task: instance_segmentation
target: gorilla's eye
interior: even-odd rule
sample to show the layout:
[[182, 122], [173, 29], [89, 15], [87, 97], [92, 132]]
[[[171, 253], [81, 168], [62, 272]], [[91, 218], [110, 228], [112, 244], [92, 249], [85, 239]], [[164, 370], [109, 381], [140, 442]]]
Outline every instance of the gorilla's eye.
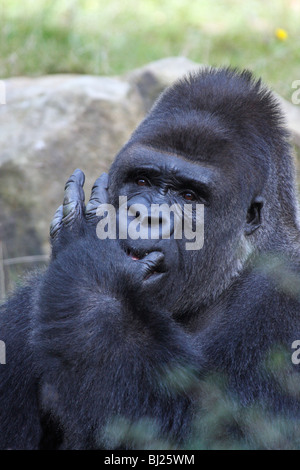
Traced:
[[183, 198], [188, 201], [193, 201], [197, 198], [196, 197], [194, 193], [190, 191], [185, 191], [187, 192], [182, 193]]
[[149, 184], [148, 180], [147, 180], [143, 178], [137, 178], [136, 180], [136, 184], [139, 186], [149, 186]]

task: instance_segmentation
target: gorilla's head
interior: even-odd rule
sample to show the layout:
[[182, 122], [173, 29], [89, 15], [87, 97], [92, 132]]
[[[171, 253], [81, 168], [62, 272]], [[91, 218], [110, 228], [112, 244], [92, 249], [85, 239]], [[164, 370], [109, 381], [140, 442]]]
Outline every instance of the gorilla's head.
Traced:
[[[179, 82], [165, 91], [116, 158], [109, 173], [110, 182], [109, 193], [111, 203], [118, 207], [120, 196], [126, 196], [128, 205], [141, 204], [149, 208], [151, 204], [176, 204], [182, 208], [188, 204], [195, 208], [197, 204], [204, 204], [204, 243], [202, 249], [188, 250], [185, 239], [176, 239], [174, 225], [171, 221], [171, 239], [133, 239], [120, 240], [122, 247], [133, 259], [142, 259], [148, 251], [161, 251], [164, 255], [164, 262], [159, 271], [158, 298], [177, 315], [185, 315], [196, 306], [207, 305], [224, 291], [233, 280], [244, 268], [251, 255], [267, 250], [274, 250], [284, 246], [286, 238], [297, 235], [297, 207], [294, 186], [293, 163], [278, 104], [271, 93], [246, 71], [240, 73], [231, 69], [206, 69]], [[146, 219], [151, 223], [150, 208], [148, 214], [140, 214], [140, 221]], [[158, 222], [163, 223], [163, 215]]]

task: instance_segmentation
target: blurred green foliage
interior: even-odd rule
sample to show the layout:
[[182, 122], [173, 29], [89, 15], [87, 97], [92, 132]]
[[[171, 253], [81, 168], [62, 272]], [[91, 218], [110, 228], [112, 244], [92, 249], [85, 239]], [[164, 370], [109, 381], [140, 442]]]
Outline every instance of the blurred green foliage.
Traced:
[[[219, 374], [212, 374], [198, 382], [194, 382], [194, 391], [200, 400], [198, 409], [195, 413], [192, 422], [190, 438], [179, 449], [198, 450], [300, 450], [300, 426], [298, 421], [279, 413], [274, 415], [260, 401], [244, 406], [228, 393], [226, 377]], [[114, 416], [105, 427], [104, 436], [99, 432], [99, 445], [112, 449], [119, 448], [126, 448], [134, 443], [134, 447], [138, 449], [173, 450], [179, 448], [172, 440], [164, 439], [160, 432], [160, 428], [155, 420], [148, 418], [144, 418], [137, 421], [131, 421], [122, 416]], [[268, 370], [276, 379], [277, 384], [286, 393], [291, 396], [295, 395], [299, 396], [300, 390], [299, 378], [294, 376], [294, 381], [287, 386], [286, 380], [287, 376], [293, 378], [290, 355], [286, 350], [277, 347], [266, 357]]]
[[[230, 65], [249, 68], [285, 97], [290, 98], [292, 81], [299, 79], [300, 45], [299, 24], [300, 0], [250, 0], [243, 2], [236, 0], [108, 0], [7, 0], [0, 0], [0, 77], [57, 73], [119, 74], [163, 57], [183, 55], [197, 62], [213, 65]], [[284, 32], [275, 33], [280, 27]]]

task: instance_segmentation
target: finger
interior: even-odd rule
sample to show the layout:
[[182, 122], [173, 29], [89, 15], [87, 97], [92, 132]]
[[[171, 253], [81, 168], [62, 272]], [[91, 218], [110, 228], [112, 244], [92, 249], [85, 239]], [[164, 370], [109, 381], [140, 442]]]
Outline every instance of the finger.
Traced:
[[50, 235], [51, 239], [55, 239], [61, 229], [61, 228], [63, 224], [62, 220], [63, 218], [63, 205], [61, 205], [56, 211], [51, 223], [50, 228]]
[[135, 265], [138, 271], [139, 269], [142, 276], [144, 280], [145, 279], [149, 278], [154, 272], [161, 271], [164, 260], [164, 254], [160, 252], [151, 252], [151, 253], [147, 255], [142, 259], [138, 261], [134, 261], [138, 264]]
[[67, 182], [65, 188], [63, 206], [63, 223], [66, 227], [73, 224], [76, 220], [77, 222], [79, 218], [84, 212], [84, 206], [85, 196], [84, 192], [83, 187], [85, 180], [85, 175], [80, 169], [76, 169]]
[[108, 201], [108, 195], [107, 191], [108, 187], [108, 173], [103, 173], [96, 181], [93, 186], [90, 199], [86, 207], [86, 220], [91, 221], [97, 218], [96, 214], [98, 206], [102, 204], [106, 204]]

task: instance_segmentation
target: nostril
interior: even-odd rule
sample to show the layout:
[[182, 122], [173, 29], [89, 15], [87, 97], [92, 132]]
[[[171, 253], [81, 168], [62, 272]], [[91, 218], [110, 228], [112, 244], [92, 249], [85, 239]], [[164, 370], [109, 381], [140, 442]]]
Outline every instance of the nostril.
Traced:
[[154, 224], [159, 223], [157, 224], [162, 225], [163, 221], [163, 218], [161, 214], [159, 217], [154, 217], [148, 216], [148, 224], [151, 225], [151, 223]]

